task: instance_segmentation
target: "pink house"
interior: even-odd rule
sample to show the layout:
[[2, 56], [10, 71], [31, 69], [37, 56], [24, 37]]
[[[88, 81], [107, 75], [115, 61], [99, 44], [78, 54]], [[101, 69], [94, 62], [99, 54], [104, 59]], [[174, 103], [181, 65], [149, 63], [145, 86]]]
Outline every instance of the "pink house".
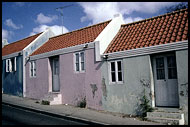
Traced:
[[102, 97], [101, 68], [100, 70], [102, 64], [100, 56], [103, 54], [110, 43], [120, 29], [121, 24], [124, 24], [124, 22], [121, 15], [115, 15], [113, 19], [108, 21], [97, 24], [83, 28], [73, 31], [54, 37], [50, 38], [46, 43], [39, 48], [29, 57], [29, 61], [26, 65], [26, 97], [38, 99], [43, 100], [47, 100], [52, 104], [63, 104], [78, 105], [81, 101], [86, 100], [87, 107], [100, 110], [102, 109]]

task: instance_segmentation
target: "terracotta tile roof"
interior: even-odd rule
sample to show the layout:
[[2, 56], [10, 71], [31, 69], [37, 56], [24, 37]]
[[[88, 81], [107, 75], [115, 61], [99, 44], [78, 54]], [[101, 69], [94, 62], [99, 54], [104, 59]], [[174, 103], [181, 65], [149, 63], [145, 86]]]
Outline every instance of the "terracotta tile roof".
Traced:
[[86, 43], [93, 42], [102, 31], [109, 23], [111, 20], [104, 22], [90, 26], [83, 28], [70, 32], [54, 37], [50, 38], [49, 40], [33, 53], [32, 52], [31, 56], [34, 55], [40, 54], [48, 52], [55, 50], [56, 50], [69, 47]]
[[116, 36], [109, 45], [105, 52], [106, 53], [116, 52], [121, 51], [139, 48], [146, 47], [163, 44], [181, 41], [186, 40], [188, 40], [188, 12], [187, 8], [182, 10], [176, 11], [171, 13], [167, 13], [167, 14], [151, 18], [128, 24], [122, 25], [117, 35]]
[[28, 45], [42, 33], [38, 33], [38, 34], [31, 36], [15, 42], [9, 44], [4, 46], [2, 49], [2, 56], [8, 55], [13, 53], [18, 52], [22, 50]]

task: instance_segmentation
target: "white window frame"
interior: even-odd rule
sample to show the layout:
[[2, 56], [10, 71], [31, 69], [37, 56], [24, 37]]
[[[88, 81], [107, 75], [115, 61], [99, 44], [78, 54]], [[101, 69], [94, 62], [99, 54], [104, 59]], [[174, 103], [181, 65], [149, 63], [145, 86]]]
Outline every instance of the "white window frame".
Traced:
[[[11, 60], [12, 59], [6, 59], [6, 72], [11, 72], [16, 71], [16, 57], [14, 57], [14, 62], [13, 64]], [[14, 63], [14, 70], [13, 70], [12, 66], [13, 66]]]
[[[81, 73], [85, 72], [85, 52], [83, 51], [79, 52], [76, 52], [72, 55], [74, 55], [73, 59], [74, 57], [74, 71], [77, 73]], [[75, 70], [77, 69], [76, 66], [76, 54], [79, 54], [79, 71]], [[81, 54], [82, 52], [84, 55], [84, 61], [82, 61]], [[82, 70], [82, 64], [80, 63], [84, 62], [84, 70]]]
[[[29, 73], [30, 71], [30, 76], [31, 78], [35, 78], [36, 76], [36, 61], [32, 61], [30, 62]], [[32, 73], [31, 74], [31, 72], [32, 72]]]
[[[123, 84], [124, 79], [123, 78], [124, 77], [123, 74], [124, 76], [123, 71], [123, 64], [122, 60], [116, 60], [114, 61], [109, 61], [109, 83], [112, 84]], [[121, 62], [121, 70], [122, 76], [122, 81], [118, 81], [118, 74], [119, 70], [118, 72], [118, 66], [117, 62], [121, 61], [119, 62]], [[117, 81], [113, 82], [112, 81], [112, 77], [111, 72], [112, 74], [111, 67], [111, 63], [114, 63], [115, 65], [115, 80]]]
[[16, 71], [16, 56], [14, 59], [14, 71]]
[[10, 72], [11, 60], [12, 59], [6, 59], [6, 72]]

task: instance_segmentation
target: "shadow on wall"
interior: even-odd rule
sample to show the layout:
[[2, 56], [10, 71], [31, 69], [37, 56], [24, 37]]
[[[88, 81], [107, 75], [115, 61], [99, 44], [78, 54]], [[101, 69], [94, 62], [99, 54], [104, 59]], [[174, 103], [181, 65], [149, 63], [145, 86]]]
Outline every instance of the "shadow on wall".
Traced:
[[[6, 77], [8, 78], [5, 78], [3, 88], [4, 86], [3, 91], [5, 94], [8, 94], [22, 97], [23, 95], [23, 88], [22, 83], [20, 83], [17, 79], [17, 77], [13, 74], [16, 72], [12, 72], [8, 74], [10, 75]], [[12, 79], [8, 79], [11, 77], [12, 77]]]
[[104, 62], [105, 61], [97, 62], [95, 60], [94, 64], [95, 64], [99, 63], [97, 67], [96, 66], [96, 70], [99, 70], [103, 64]]
[[[147, 91], [150, 91], [150, 81], [149, 80], [141, 79], [140, 81], [142, 85], [143, 90], [142, 91], [137, 97], [137, 101], [138, 100], [136, 105], [135, 108], [135, 114], [139, 116], [146, 117], [146, 113], [148, 112], [152, 112], [153, 110], [153, 109], [150, 104], [150, 100], [151, 94], [150, 92], [148, 94]], [[150, 97], [147, 96], [149, 95]]]

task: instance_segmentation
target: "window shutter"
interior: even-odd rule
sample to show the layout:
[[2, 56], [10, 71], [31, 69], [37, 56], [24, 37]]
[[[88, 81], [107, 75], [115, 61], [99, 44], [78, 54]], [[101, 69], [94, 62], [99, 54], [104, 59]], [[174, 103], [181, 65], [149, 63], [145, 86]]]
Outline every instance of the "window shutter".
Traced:
[[33, 71], [32, 68], [33, 64], [32, 66], [32, 60], [30, 63], [30, 76], [32, 77], [33, 76], [32, 71]]
[[10, 59], [9, 60], [9, 71], [12, 72], [12, 63]]
[[36, 76], [36, 64], [34, 60], [33, 63], [33, 76]]
[[8, 67], [10, 66], [8, 66], [9, 62], [7, 58], [6, 61], [6, 72], [10, 72], [9, 71]]
[[14, 63], [14, 68], [16, 72], [16, 58], [15, 56]]

